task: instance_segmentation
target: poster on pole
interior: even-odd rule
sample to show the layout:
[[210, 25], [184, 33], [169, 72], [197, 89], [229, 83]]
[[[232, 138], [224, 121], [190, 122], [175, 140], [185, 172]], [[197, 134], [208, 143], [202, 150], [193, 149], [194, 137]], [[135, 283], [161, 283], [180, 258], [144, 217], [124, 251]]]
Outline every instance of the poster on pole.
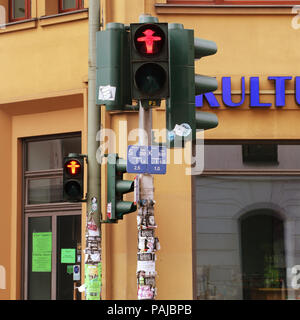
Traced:
[[100, 300], [101, 298], [102, 277], [102, 263], [97, 263], [99, 264], [86, 264], [85, 267], [85, 278], [86, 296], [86, 300]]

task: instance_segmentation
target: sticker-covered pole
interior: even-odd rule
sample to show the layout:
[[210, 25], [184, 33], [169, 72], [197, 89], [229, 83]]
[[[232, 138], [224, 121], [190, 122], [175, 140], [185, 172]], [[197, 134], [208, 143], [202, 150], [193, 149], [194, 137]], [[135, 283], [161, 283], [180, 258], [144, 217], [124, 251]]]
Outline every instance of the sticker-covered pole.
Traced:
[[[139, 174], [136, 178], [136, 199], [138, 210], [137, 220], [138, 238], [137, 267], [138, 300], [154, 300], [157, 292], [155, 279], [156, 275], [155, 263], [156, 257], [155, 251], [159, 249], [159, 244], [158, 240], [155, 236], [156, 223], [154, 217], [154, 189], [153, 176], [150, 174]], [[139, 127], [140, 131], [139, 140], [139, 145], [149, 146], [151, 143], [152, 117], [152, 109], [144, 109], [140, 100], [139, 119]]]

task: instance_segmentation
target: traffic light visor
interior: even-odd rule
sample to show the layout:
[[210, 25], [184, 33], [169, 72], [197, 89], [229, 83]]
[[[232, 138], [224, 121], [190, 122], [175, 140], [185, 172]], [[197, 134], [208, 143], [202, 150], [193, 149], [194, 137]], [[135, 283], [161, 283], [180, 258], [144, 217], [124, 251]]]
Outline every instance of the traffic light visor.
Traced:
[[81, 165], [78, 161], [73, 159], [66, 162], [65, 167], [66, 170], [69, 175], [74, 176], [78, 175], [81, 171]]
[[134, 35], [134, 43], [137, 51], [143, 56], [154, 56], [160, 54], [164, 46], [165, 42], [165, 36], [164, 32], [158, 25], [152, 24], [145, 24], [138, 28]]

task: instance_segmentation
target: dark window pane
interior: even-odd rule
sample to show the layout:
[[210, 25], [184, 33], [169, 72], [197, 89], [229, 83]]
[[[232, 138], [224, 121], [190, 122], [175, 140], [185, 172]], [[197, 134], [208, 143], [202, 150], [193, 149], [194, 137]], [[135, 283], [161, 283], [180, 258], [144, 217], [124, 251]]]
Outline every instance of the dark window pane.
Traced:
[[275, 144], [243, 144], [242, 146], [243, 158], [243, 162], [246, 163], [255, 163], [259, 164], [266, 165], [269, 163], [278, 164], [278, 146]]
[[54, 169], [62, 168], [63, 157], [67, 155], [71, 152], [76, 153], [81, 153], [81, 137], [66, 137], [68, 138], [37, 141], [27, 142], [27, 162], [26, 171], [34, 171]]
[[65, 10], [72, 9], [76, 9], [76, 0], [63, 0], [62, 3], [62, 9]]
[[28, 300], [51, 300], [51, 275], [52, 253], [52, 240], [51, 217], [37, 217], [28, 219]]
[[24, 18], [25, 16], [25, 0], [13, 0], [13, 17], [16, 19], [20, 18]]
[[[57, 217], [57, 286], [57, 291], [56, 298], [59, 300], [73, 300], [73, 289], [74, 283], [72, 270], [74, 265], [80, 265], [81, 255], [81, 215], [75, 215], [73, 216], [61, 216]], [[64, 256], [64, 252], [72, 253], [68, 257]], [[77, 299], [80, 300], [80, 294], [77, 289]], [[77, 283], [80, 283], [79, 279]]]
[[28, 187], [28, 204], [38, 204], [49, 203], [62, 202], [62, 177], [58, 178], [51, 178], [33, 179], [29, 180]]

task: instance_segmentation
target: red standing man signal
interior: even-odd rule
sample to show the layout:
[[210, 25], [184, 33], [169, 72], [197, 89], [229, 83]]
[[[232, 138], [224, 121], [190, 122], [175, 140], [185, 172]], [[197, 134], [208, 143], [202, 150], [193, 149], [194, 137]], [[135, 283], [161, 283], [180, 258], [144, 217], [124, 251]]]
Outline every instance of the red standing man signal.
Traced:
[[80, 169], [79, 168], [81, 167], [79, 163], [77, 161], [73, 160], [69, 162], [68, 161], [67, 167], [70, 173], [73, 175], [77, 174]]
[[146, 36], [137, 38], [137, 41], [140, 42], [145, 42], [146, 48], [146, 52], [147, 54], [151, 54], [155, 53], [153, 52], [154, 42], [156, 41], [160, 41], [163, 39], [159, 36], [154, 36], [152, 35], [156, 32], [150, 29], [148, 29], [143, 32], [143, 34]]

